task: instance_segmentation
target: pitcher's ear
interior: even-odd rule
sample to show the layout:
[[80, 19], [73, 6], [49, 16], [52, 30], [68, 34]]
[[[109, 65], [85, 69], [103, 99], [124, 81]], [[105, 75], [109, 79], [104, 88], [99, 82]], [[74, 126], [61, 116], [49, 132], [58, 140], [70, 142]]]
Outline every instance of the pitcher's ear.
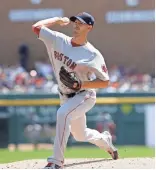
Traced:
[[90, 32], [93, 28], [93, 26], [92, 25], [88, 25], [88, 29]]

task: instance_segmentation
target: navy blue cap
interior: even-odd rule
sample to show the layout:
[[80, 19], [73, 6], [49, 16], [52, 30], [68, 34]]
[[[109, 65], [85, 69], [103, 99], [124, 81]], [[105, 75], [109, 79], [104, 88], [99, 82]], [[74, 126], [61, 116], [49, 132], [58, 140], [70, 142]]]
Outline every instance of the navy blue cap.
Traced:
[[75, 16], [70, 17], [70, 21], [75, 22], [76, 18], [77, 19], [83, 23], [90, 25], [92, 25], [93, 26], [95, 21], [94, 17], [88, 13], [84, 12], [82, 13], [81, 13]]

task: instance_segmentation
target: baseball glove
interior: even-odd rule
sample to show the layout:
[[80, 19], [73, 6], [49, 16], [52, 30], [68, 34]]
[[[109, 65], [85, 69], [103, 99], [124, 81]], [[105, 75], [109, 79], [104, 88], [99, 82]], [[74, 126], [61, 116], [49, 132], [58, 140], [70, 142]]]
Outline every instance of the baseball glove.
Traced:
[[66, 86], [71, 89], [75, 91], [79, 91], [81, 88], [82, 83], [80, 79], [78, 78], [74, 72], [69, 72], [62, 66], [59, 73], [60, 79], [61, 82]]

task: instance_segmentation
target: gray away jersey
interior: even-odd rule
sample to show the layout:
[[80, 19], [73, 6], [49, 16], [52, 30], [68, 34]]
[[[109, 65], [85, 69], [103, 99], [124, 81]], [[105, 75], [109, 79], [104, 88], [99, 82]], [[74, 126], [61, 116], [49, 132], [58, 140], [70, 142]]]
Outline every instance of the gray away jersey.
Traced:
[[58, 83], [59, 89], [65, 94], [73, 92], [73, 91], [61, 83], [59, 76], [59, 73], [61, 66], [64, 66], [68, 71], [75, 72], [79, 78], [83, 81], [89, 81], [93, 80], [97, 78], [105, 81], [110, 79], [109, 78], [107, 68], [103, 57], [99, 51], [88, 42], [84, 45], [83, 46], [73, 47], [71, 43], [72, 38], [62, 33], [55, 31], [53, 31], [45, 27], [42, 27], [40, 31], [39, 38], [39, 39], [43, 41], [47, 49], [48, 54]]

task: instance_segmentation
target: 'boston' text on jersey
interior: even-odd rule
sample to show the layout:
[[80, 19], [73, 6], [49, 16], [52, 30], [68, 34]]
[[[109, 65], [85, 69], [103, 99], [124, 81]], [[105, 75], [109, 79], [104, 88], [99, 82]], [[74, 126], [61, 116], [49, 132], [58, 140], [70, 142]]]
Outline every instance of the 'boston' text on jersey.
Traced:
[[56, 59], [60, 61], [64, 61], [62, 62], [71, 69], [74, 70], [77, 64], [76, 63], [72, 61], [73, 60], [63, 54], [56, 51], [54, 51], [55, 60]]

